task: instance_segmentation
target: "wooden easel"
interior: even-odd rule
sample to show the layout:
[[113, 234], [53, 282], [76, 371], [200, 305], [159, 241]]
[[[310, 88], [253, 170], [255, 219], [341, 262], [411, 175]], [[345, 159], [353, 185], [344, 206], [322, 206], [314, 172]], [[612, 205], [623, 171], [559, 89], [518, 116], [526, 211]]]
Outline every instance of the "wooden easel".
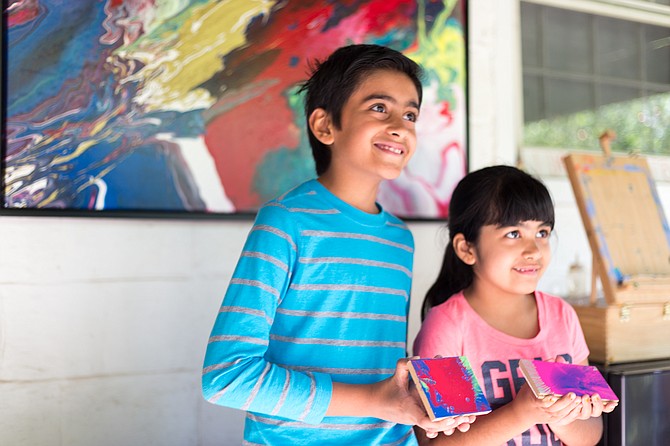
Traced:
[[[593, 264], [589, 305], [583, 306], [575, 305], [594, 360], [605, 363], [622, 362], [670, 357], [670, 282], [670, 231], [647, 163], [644, 157], [612, 156], [609, 143], [616, 136], [609, 130], [599, 138], [604, 154], [569, 154], [564, 161], [591, 248]], [[606, 306], [597, 303], [596, 287], [598, 279], [602, 285]]]

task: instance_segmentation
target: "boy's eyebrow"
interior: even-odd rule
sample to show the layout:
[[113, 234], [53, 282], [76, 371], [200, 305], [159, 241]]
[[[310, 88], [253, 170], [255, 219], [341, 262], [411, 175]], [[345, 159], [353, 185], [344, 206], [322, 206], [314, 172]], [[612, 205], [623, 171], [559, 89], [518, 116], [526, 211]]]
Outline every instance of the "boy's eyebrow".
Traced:
[[[367, 102], [371, 100], [385, 100], [389, 102], [395, 103], [399, 102], [395, 98], [389, 95], [378, 93], [372, 93], [363, 99], [363, 103]], [[416, 108], [418, 111], [420, 108], [419, 103], [413, 100], [410, 100], [404, 105]]]

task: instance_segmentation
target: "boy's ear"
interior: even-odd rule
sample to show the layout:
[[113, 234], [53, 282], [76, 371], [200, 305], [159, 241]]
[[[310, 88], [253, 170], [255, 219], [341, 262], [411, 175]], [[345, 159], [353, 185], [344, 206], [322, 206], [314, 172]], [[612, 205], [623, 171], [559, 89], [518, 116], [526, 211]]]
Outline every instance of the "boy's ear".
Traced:
[[476, 263], [476, 258], [475, 254], [474, 247], [471, 243], [467, 241], [462, 233], [458, 233], [453, 237], [452, 241], [452, 245], [456, 254], [459, 258], [462, 261], [466, 264], [471, 266]]
[[310, 129], [316, 138], [322, 143], [326, 145], [331, 145], [334, 141], [334, 135], [332, 129], [332, 122], [329, 114], [323, 108], [316, 108], [311, 114], [308, 121]]

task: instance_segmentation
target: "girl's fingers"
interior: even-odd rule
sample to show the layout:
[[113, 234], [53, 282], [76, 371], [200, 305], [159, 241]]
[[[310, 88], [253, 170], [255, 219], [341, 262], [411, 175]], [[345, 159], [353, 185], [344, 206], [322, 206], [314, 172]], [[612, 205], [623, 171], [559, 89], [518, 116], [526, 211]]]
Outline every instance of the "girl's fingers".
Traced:
[[546, 398], [543, 400], [544, 406], [548, 411], [553, 413], [562, 411], [571, 406], [576, 406], [576, 402], [577, 398], [573, 392], [571, 392], [557, 399], [551, 398]]
[[463, 424], [459, 424], [457, 428], [460, 432], [467, 432], [470, 428], [471, 424], [469, 423], [461, 423]]
[[608, 413], [612, 412], [618, 405], [618, 402], [611, 401], [604, 404], [603, 412]]
[[591, 417], [598, 417], [602, 415], [603, 409], [604, 407], [603, 402], [599, 395], [595, 394], [591, 399], [592, 403], [591, 408]]

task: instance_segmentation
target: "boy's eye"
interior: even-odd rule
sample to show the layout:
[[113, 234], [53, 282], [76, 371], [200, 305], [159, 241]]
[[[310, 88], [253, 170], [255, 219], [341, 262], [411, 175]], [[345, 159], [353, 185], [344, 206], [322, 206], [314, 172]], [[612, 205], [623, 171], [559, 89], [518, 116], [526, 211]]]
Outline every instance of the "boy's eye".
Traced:
[[515, 239], [520, 237], [520, 233], [518, 230], [514, 230], [505, 234], [505, 237], [512, 239]]
[[382, 113], [386, 112], [386, 107], [382, 104], [375, 104], [370, 108], [373, 112], [374, 111]]
[[418, 117], [416, 113], [412, 112], [407, 112], [403, 118], [411, 122], [416, 122]]

